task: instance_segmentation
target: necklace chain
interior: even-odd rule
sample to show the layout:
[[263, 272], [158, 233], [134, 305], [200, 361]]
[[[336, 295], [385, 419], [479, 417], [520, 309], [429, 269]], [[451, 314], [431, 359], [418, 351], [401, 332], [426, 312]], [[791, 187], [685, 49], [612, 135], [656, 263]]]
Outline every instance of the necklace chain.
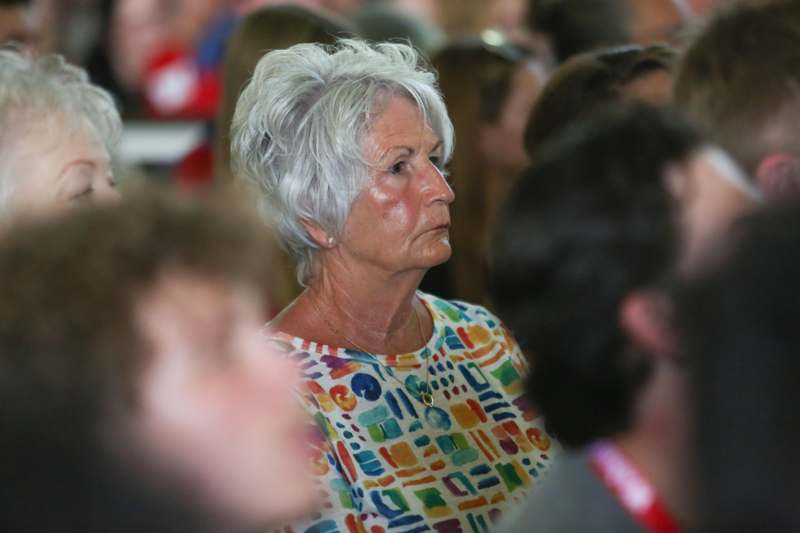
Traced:
[[[309, 301], [317, 316], [328, 328], [333, 333], [341, 337], [361, 352], [369, 355], [379, 364], [385, 369], [387, 374], [405, 388], [405, 384], [396, 377], [391, 369], [378, 358], [375, 354], [370, 351], [365, 349], [332, 324], [321, 312], [312, 297]], [[431, 355], [426, 356], [426, 369], [425, 390], [420, 392], [420, 401], [427, 407], [434, 407], [434, 399], [430, 386], [430, 373], [429, 368]], [[412, 308], [412, 313], [415, 315], [419, 336], [422, 342], [425, 342], [424, 332], [422, 330], [421, 320], [416, 312]]]

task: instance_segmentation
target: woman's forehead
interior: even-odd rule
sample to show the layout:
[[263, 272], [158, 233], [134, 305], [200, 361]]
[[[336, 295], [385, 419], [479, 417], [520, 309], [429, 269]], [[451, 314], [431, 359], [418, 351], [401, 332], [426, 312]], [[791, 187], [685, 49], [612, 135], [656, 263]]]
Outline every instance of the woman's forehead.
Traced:
[[413, 100], [402, 96], [394, 96], [387, 101], [380, 112], [373, 119], [365, 135], [365, 146], [367, 150], [367, 154], [377, 159], [385, 157], [387, 152], [405, 149], [415, 152], [422, 150], [429, 150], [440, 143], [440, 138], [426, 121], [425, 116]]

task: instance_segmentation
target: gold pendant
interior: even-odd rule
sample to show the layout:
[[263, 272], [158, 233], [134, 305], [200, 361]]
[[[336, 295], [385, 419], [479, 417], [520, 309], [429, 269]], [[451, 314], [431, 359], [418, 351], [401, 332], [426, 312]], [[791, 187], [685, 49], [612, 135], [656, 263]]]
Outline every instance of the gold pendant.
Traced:
[[433, 395], [429, 392], [422, 392], [420, 396], [423, 404], [427, 407], [433, 407], [434, 405], [434, 400]]

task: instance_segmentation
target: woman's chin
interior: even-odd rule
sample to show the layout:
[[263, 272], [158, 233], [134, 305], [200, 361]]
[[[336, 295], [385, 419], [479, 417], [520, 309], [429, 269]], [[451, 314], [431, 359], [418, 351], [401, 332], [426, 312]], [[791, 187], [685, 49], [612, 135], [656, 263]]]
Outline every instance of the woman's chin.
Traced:
[[449, 238], [445, 237], [435, 243], [434, 242], [426, 252], [424, 259], [425, 265], [424, 263], [425, 268], [432, 268], [448, 261], [452, 254], [452, 249], [450, 245]]

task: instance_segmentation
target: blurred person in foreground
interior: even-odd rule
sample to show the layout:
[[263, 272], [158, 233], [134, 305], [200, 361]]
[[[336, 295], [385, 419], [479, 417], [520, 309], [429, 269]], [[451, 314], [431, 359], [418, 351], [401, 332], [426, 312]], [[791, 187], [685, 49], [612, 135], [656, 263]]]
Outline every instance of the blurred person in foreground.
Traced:
[[557, 450], [522, 395], [522, 377], [529, 369], [515, 342], [498, 319], [479, 306], [444, 300], [417, 290], [426, 270], [449, 259], [449, 207], [455, 197], [443, 174], [453, 148], [453, 128], [431, 72], [422, 67], [415, 49], [403, 44], [372, 44], [344, 39], [331, 48], [307, 43], [265, 54], [237, 104], [232, 131], [234, 168], [255, 185], [266, 215], [276, 222], [280, 237], [298, 262], [299, 279], [308, 288], [270, 324], [277, 340], [300, 361], [305, 371], [306, 406], [324, 431], [325, 441], [319, 444], [316, 468], [328, 502], [322, 514], [293, 529], [385, 530], [401, 526], [411, 529], [487, 529], [537, 484]]
[[28, 215], [55, 211], [82, 202], [118, 198], [111, 166], [111, 154], [120, 136], [122, 127], [120, 116], [110, 95], [89, 81], [85, 72], [79, 67], [67, 63], [59, 55], [48, 55], [35, 58], [25, 53], [9, 49], [0, 49], [0, 218], [12, 215]]
[[499, 207], [513, 179], [529, 162], [523, 146], [523, 134], [528, 116], [546, 80], [547, 74], [543, 62], [525, 47], [508, 39], [499, 32], [493, 32], [485, 37], [458, 40], [448, 44], [433, 58], [433, 65], [438, 73], [441, 90], [453, 122], [457, 143], [449, 168], [457, 198], [451, 209], [453, 254], [449, 261], [429, 271], [422, 285], [423, 289], [443, 297], [467, 301], [484, 305], [488, 304], [487, 285], [487, 261], [489, 234]]
[[511, 190], [495, 235], [491, 280], [495, 302], [525, 351], [534, 354], [536, 366], [528, 382], [529, 397], [545, 418], [548, 430], [571, 452], [551, 470], [547, 483], [530, 499], [526, 510], [508, 524], [510, 531], [540, 530], [567, 533], [675, 532], [692, 523], [686, 468], [688, 409], [685, 372], [677, 356], [670, 327], [669, 302], [665, 288], [677, 270], [696, 268], [705, 261], [705, 248], [725, 233], [732, 220], [752, 206], [743, 176], [725, 154], [700, 138], [688, 125], [655, 109], [633, 105], [603, 113], [559, 136]]
[[800, 393], [797, 385], [800, 367], [797, 351], [800, 339], [796, 318], [800, 313], [800, 290], [797, 274], [800, 269], [800, 205], [792, 202], [784, 206], [774, 207], [744, 221], [715, 268], [688, 282], [678, 293], [676, 313], [685, 358], [692, 375], [692, 402], [696, 451], [693, 455], [696, 486], [692, 493], [698, 513], [698, 531], [718, 533], [740, 533], [758, 531], [785, 533], [800, 531], [800, 514], [796, 505], [800, 494], [800, 464], [797, 460], [800, 432], [796, 411]]
[[718, 13], [697, 36], [687, 49], [678, 68], [675, 84], [675, 101], [722, 146], [734, 156], [763, 192], [767, 199], [780, 199], [800, 194], [800, 95], [796, 87], [800, 72], [800, 3], [793, 0], [747, 0], [734, 4]]
[[535, 159], [539, 151], [549, 140], [568, 127], [624, 100], [636, 100], [655, 106], [665, 106], [670, 102], [673, 72], [678, 55], [676, 49], [663, 45], [643, 46], [631, 45], [600, 49], [576, 55], [556, 69], [541, 91], [540, 96], [528, 115], [524, 133], [525, 150], [530, 158]]
[[309, 426], [290, 391], [299, 379], [295, 365], [269, 346], [262, 332], [270, 267], [263, 225], [226, 204], [202, 206], [160, 191], [136, 194], [117, 205], [87, 206], [45, 219], [31, 219], [17, 224], [0, 242], [0, 408], [3, 425], [0, 438], [3, 460], [0, 466], [0, 529], [7, 531], [108, 531], [233, 532], [274, 526], [308, 509], [314, 496], [310, 475], [304, 475], [307, 460], [303, 443]]

